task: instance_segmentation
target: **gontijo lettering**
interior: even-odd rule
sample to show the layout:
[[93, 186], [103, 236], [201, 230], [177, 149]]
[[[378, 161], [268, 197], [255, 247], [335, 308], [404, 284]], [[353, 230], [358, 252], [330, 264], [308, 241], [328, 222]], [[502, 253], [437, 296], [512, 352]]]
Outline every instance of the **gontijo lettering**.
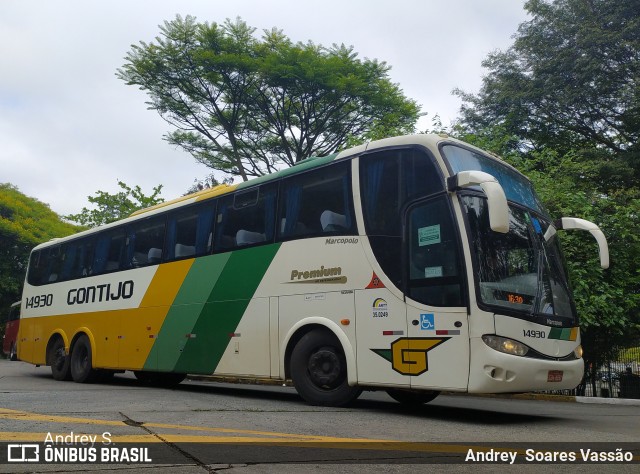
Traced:
[[113, 301], [121, 299], [128, 299], [132, 297], [134, 289], [134, 283], [131, 279], [123, 282], [118, 282], [117, 287], [108, 283], [94, 286], [83, 287], [69, 290], [67, 297], [67, 304], [69, 305], [93, 303], [107, 301]]

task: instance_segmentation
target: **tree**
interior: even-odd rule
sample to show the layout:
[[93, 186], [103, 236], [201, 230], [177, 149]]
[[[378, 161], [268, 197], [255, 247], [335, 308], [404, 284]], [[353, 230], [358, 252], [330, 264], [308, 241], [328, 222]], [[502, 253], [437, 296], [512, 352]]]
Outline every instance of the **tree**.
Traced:
[[20, 298], [30, 251], [36, 245], [54, 238], [66, 236], [79, 231], [77, 227], [65, 222], [45, 204], [35, 199], [25, 196], [13, 185], [6, 183], [0, 185], [0, 310], [4, 315], [11, 304]]
[[229, 176], [239, 176], [244, 180], [269, 173], [283, 166], [290, 166], [309, 156], [329, 154], [348, 144], [387, 135], [412, 132], [420, 113], [419, 105], [404, 96], [400, 88], [389, 80], [389, 66], [376, 60], [360, 60], [352, 48], [341, 45], [328, 48], [312, 43], [294, 43], [278, 29], [267, 30], [258, 40], [254, 29], [240, 19], [219, 24], [197, 23], [194, 17], [178, 18], [163, 24], [154, 42], [133, 45], [117, 75], [122, 80], [147, 92], [150, 107], [176, 129], [165, 135], [165, 140], [187, 151], [198, 161]]
[[[595, 185], [600, 179], [601, 167], [597, 160], [587, 161], [582, 151], [569, 151], [563, 155], [547, 147], [525, 153], [512, 147], [519, 140], [500, 126], [485, 129], [477, 134], [470, 134], [458, 128], [450, 129], [449, 133], [486, 150], [499, 154], [531, 179], [539, 195], [553, 218], [567, 216], [584, 218], [598, 224], [607, 237], [611, 258], [611, 266], [607, 271], [599, 268], [597, 245], [591, 236], [584, 232], [561, 232], [560, 237], [582, 331], [582, 340], [587, 366], [599, 367], [603, 362], [615, 356], [616, 347], [624, 347], [640, 338], [640, 273], [637, 266], [640, 256], [640, 235], [637, 231], [640, 226], [640, 188], [621, 186], [614, 190], [612, 183]], [[606, 186], [609, 191], [606, 195], [600, 190]], [[595, 377], [595, 371], [589, 375]]]
[[534, 148], [549, 146], [561, 153], [584, 148], [596, 148], [609, 152], [608, 157], [626, 161], [635, 169], [636, 184], [640, 173], [640, 3], [614, 0], [529, 0], [524, 6], [533, 18], [520, 25], [511, 48], [491, 54], [482, 64], [488, 71], [478, 95], [455, 91], [463, 100], [462, 122], [473, 131], [497, 125], [503, 126], [508, 133], [520, 138], [519, 146]]
[[464, 101], [456, 131], [463, 137], [502, 155], [531, 178], [554, 217], [567, 216], [584, 217], [599, 225], [608, 238], [611, 256], [611, 268], [604, 272], [597, 269], [594, 244], [585, 233], [565, 233], [561, 236], [583, 331], [582, 335], [586, 360], [598, 366], [616, 344], [627, 344], [640, 336], [640, 274], [637, 269], [640, 251], [640, 129], [640, 3], [612, 0], [530, 0], [524, 5], [533, 18], [519, 26], [512, 48], [489, 55], [483, 64], [489, 70], [477, 95], [456, 91]]
[[84, 207], [80, 213], [63, 216], [69, 220], [75, 222], [87, 227], [94, 227], [112, 222], [127, 217], [136, 210], [146, 208], [164, 202], [164, 199], [159, 196], [163, 186], [159, 185], [153, 188], [153, 192], [150, 196], [146, 196], [138, 185], [132, 188], [127, 185], [122, 181], [118, 181], [118, 185], [123, 190], [115, 194], [110, 194], [104, 191], [96, 191], [95, 196], [88, 196], [88, 201], [98, 207], [91, 209]]

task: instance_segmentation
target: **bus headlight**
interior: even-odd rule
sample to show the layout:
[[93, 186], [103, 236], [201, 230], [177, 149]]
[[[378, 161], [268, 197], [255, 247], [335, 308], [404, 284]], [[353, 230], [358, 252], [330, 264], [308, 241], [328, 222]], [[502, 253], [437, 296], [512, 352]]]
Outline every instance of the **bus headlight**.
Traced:
[[481, 337], [485, 343], [494, 350], [505, 353], [518, 356], [522, 356], [526, 355], [529, 349], [526, 345], [514, 340], [493, 335], [485, 335]]
[[577, 359], [581, 359], [583, 356], [583, 349], [581, 345], [579, 345], [574, 349], [574, 353]]

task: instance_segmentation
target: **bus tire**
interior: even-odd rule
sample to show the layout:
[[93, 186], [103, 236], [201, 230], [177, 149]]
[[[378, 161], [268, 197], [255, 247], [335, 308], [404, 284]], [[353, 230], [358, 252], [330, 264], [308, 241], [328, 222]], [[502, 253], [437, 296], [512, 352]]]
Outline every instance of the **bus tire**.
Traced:
[[348, 385], [346, 360], [340, 343], [336, 336], [326, 330], [316, 329], [304, 335], [295, 346], [291, 355], [290, 370], [294, 385], [300, 396], [311, 405], [324, 406], [344, 406], [355, 400], [360, 394], [362, 390]]
[[52, 375], [55, 380], [62, 381], [66, 381], [71, 380], [70, 363], [70, 358], [66, 353], [63, 339], [58, 335], [54, 340], [49, 343], [46, 355], [46, 362], [51, 368]]
[[10, 346], [9, 359], [11, 361], [16, 361], [18, 360], [17, 353], [17, 347], [15, 343], [12, 343], [11, 348]]
[[441, 392], [435, 391], [411, 391], [399, 389], [388, 389], [387, 392], [393, 399], [404, 405], [414, 407], [427, 403], [435, 399]]
[[78, 383], [89, 383], [95, 380], [98, 374], [98, 372], [92, 368], [92, 356], [91, 347], [89, 339], [86, 335], [81, 335], [73, 346], [71, 353], [70, 363], [71, 375], [74, 381]]

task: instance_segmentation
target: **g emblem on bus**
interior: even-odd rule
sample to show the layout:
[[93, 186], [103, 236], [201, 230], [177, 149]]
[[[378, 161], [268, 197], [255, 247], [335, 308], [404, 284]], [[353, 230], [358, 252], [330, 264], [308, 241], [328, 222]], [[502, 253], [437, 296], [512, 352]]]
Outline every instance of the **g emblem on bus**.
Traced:
[[411, 375], [416, 376], [428, 371], [428, 352], [451, 338], [410, 338], [404, 337], [396, 340], [392, 343], [390, 349], [370, 349], [374, 352], [392, 363], [392, 369], [403, 375]]

